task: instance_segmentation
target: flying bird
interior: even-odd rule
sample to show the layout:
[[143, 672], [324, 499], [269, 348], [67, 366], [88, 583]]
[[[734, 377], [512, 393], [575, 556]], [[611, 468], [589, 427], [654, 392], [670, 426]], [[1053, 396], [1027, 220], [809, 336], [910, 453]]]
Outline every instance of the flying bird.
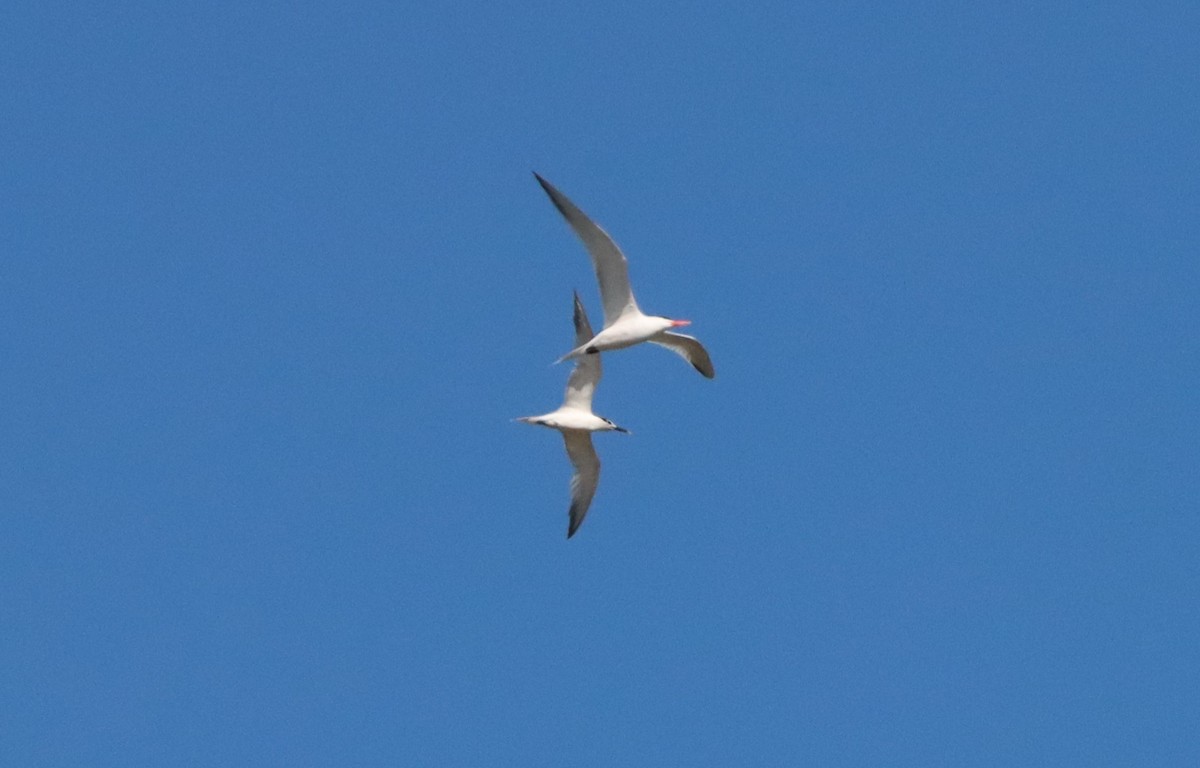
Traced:
[[[600, 355], [593, 354], [578, 358], [568, 380], [563, 405], [555, 411], [541, 416], [522, 417], [515, 420], [559, 430], [563, 436], [567, 453], [575, 471], [570, 484], [571, 500], [567, 538], [571, 538], [584, 520], [596, 491], [599, 478], [600, 462], [591, 441], [591, 433], [598, 431], [616, 431], [628, 433], [627, 429], [618, 426], [608, 419], [592, 414], [593, 393], [602, 375]], [[576, 292], [574, 299], [574, 321], [576, 344], [583, 344], [594, 336], [581, 300]]]
[[627, 259], [609, 235], [555, 187], [535, 172], [535, 178], [584, 244], [591, 258], [598, 281], [605, 317], [604, 327], [600, 333], [577, 344], [576, 348], [562, 357], [558, 362], [606, 351], [624, 348], [643, 342], [649, 342], [667, 348], [683, 357], [701, 374], [710, 379], [716, 375], [709, 355], [697, 338], [668, 330], [672, 328], [689, 325], [691, 321], [646, 315], [638, 307], [629, 282]]

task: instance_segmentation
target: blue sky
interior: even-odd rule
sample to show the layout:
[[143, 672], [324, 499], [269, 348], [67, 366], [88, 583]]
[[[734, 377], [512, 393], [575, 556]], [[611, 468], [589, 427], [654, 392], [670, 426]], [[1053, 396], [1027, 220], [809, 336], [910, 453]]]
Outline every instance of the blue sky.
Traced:
[[[25, 766], [430, 765], [1196, 765], [1200, 714], [1200, 399], [1200, 100], [1196, 5], [766, 4], [635, 4], [23, 4], [0, 11], [0, 355], [0, 582], [0, 763]], [[690, 320], [717, 365], [710, 382], [661, 349], [636, 348], [608, 355], [595, 409], [635, 433], [596, 436], [604, 471], [590, 516], [574, 540], [565, 540], [569, 467], [558, 435], [509, 420], [557, 407], [569, 368], [549, 363], [571, 347], [571, 289], [601, 316], [586, 255], [533, 179], [538, 170], [608, 229], [625, 250], [643, 309]]]

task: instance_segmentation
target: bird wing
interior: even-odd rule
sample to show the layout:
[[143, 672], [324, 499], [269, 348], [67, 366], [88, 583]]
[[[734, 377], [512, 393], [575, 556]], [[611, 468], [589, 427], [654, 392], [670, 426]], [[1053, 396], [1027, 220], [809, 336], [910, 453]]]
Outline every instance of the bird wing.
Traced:
[[708, 353], [700, 342], [694, 337], [667, 331], [663, 331], [650, 338], [650, 342], [671, 350], [685, 359], [704, 376], [711, 379], [715, 377], [715, 371]]
[[633, 295], [628, 276], [627, 260], [610, 236], [564, 195], [542, 177], [535, 173], [538, 182], [584, 244], [591, 258], [598, 281], [604, 310], [606, 329], [627, 311], [640, 312]]
[[571, 495], [571, 505], [569, 511], [569, 525], [567, 537], [573, 536], [585, 518], [598, 485], [600, 462], [593, 446], [590, 433], [583, 431], [572, 430], [563, 432], [567, 453], [575, 469], [570, 485]]
[[[568, 379], [563, 405], [591, 412], [593, 394], [602, 374], [600, 354], [584, 354], [575, 359], [575, 365]], [[582, 346], [592, 339], [594, 335], [579, 295], [574, 293], [574, 313], [575, 341], [576, 347]]]

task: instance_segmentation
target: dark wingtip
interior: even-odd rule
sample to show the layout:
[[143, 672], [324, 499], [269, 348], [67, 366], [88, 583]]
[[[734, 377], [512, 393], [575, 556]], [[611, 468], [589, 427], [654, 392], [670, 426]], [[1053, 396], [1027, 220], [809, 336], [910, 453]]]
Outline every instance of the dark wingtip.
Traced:
[[577, 506], [573, 503], [569, 511], [568, 516], [569, 522], [567, 536], [568, 540], [573, 537], [581, 525], [586, 514], [586, 509], [583, 515], [577, 514]]
[[584, 310], [578, 293], [576, 292], [574, 296], [573, 315], [573, 324], [577, 333], [582, 330], [584, 319]]
[[539, 174], [534, 171], [534, 176], [560, 213], [564, 217], [570, 219], [570, 213], [565, 206], [569, 204], [564, 195]]

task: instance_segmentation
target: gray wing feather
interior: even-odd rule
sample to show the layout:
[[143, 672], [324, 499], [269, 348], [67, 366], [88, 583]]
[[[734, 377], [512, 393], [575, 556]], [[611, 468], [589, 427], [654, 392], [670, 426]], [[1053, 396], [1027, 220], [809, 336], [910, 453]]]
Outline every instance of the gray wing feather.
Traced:
[[582, 241], [590, 255], [598, 281], [605, 315], [605, 327], [611, 326], [621, 315], [630, 310], [638, 310], [629, 281], [627, 260], [610, 236], [569, 199], [543, 178], [535, 173], [535, 177], [556, 207]]
[[571, 503], [569, 510], [569, 524], [567, 538], [572, 537], [582, 523], [587, 514], [598, 485], [600, 462], [596, 453], [589, 432], [563, 432], [567, 453], [575, 469], [570, 485]]
[[[576, 358], [575, 365], [568, 380], [563, 404], [590, 412], [594, 391], [602, 375], [600, 354], [585, 355]], [[574, 312], [575, 342], [577, 348], [592, 339], [594, 335], [583, 305], [577, 292], [574, 296]]]
[[701, 343], [693, 336], [664, 331], [648, 339], [652, 343], [667, 348], [684, 358], [698, 371], [707, 378], [715, 378], [715, 371], [708, 353]]

